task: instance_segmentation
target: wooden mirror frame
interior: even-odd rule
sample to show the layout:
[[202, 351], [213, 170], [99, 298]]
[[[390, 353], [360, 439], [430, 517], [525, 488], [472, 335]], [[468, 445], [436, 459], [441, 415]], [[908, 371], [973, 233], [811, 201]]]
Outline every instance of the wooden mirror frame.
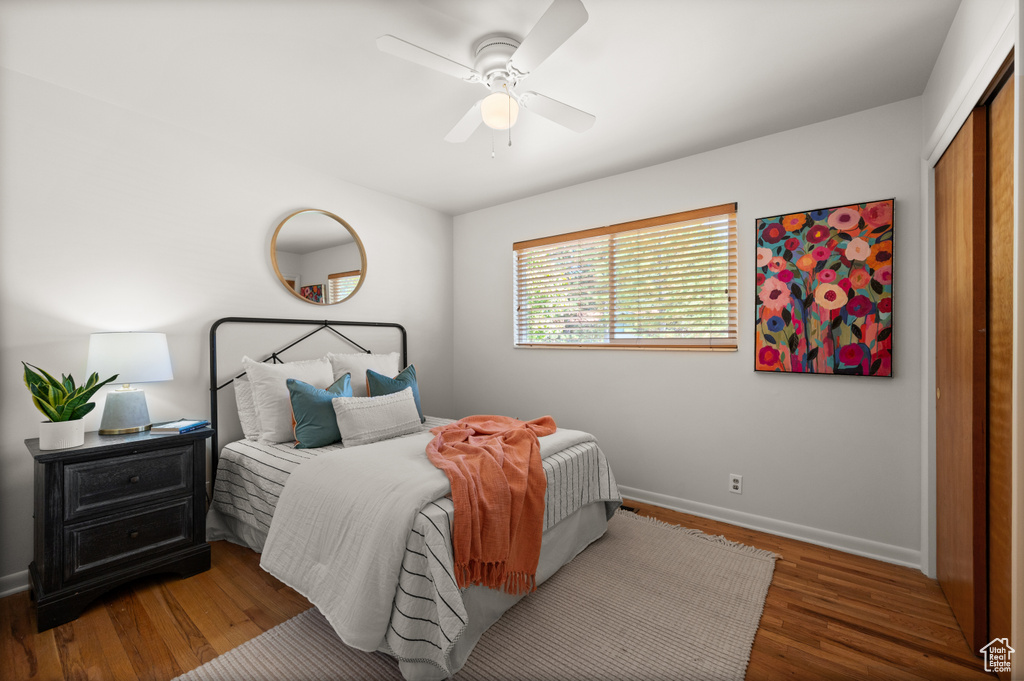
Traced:
[[[356, 294], [365, 280], [367, 267], [367, 258], [364, 246], [355, 229], [343, 219], [336, 215], [326, 210], [308, 208], [293, 212], [282, 220], [275, 230], [270, 243], [270, 253], [272, 265], [275, 273], [282, 286], [292, 295], [306, 303], [321, 306], [334, 305], [348, 300]], [[360, 278], [351, 292], [341, 300], [329, 303], [312, 301], [304, 297], [296, 290], [288, 284], [278, 265], [276, 247], [278, 237], [282, 229], [288, 221], [300, 214], [314, 213], [321, 214], [337, 222], [348, 231], [359, 250], [361, 263], [360, 272]], [[329, 281], [324, 281], [325, 286], [329, 286]]]

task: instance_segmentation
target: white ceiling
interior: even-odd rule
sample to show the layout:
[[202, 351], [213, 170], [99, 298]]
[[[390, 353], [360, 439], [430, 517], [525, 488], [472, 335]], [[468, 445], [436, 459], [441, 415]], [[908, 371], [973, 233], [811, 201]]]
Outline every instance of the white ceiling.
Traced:
[[505, 133], [493, 133], [483, 126], [463, 145], [444, 143], [444, 135], [486, 90], [377, 51], [375, 38], [389, 33], [472, 67], [474, 42], [498, 31], [522, 39], [543, 13], [550, 0], [3, 0], [0, 4], [0, 65], [214, 138], [269, 154], [454, 215], [921, 95], [960, 0], [584, 0], [590, 20], [524, 82], [525, 87], [597, 115], [593, 129], [579, 135], [525, 111], [513, 129], [511, 149]]

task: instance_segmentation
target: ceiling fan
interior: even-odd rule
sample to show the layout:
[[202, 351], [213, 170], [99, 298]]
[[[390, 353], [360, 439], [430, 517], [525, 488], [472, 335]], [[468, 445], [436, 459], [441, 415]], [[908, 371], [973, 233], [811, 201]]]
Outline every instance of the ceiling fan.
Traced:
[[521, 43], [506, 35], [490, 35], [476, 44], [474, 69], [391, 35], [379, 36], [377, 46], [382, 51], [472, 83], [479, 83], [492, 90], [491, 94], [476, 102], [446, 136], [444, 140], [454, 143], [465, 142], [482, 122], [494, 129], [504, 130], [514, 125], [521, 107], [576, 132], [585, 132], [597, 120], [590, 114], [536, 92], [518, 92], [515, 87], [588, 21], [588, 14], [580, 0], [555, 0]]

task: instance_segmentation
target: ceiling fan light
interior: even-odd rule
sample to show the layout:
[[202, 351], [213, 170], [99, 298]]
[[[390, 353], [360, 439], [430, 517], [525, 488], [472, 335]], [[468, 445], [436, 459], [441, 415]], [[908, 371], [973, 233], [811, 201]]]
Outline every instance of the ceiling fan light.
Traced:
[[484, 124], [493, 129], [504, 130], [514, 126], [518, 118], [519, 108], [518, 102], [507, 94], [503, 92], [495, 92], [484, 98], [481, 104], [481, 114]]

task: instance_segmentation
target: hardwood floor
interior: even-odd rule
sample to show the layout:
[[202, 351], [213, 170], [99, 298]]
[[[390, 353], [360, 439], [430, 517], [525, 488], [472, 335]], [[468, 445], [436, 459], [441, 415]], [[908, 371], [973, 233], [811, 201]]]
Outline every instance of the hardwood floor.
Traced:
[[982, 661], [971, 653], [937, 582], [918, 571], [806, 543], [627, 500], [639, 513], [780, 553], [746, 674], [748, 680], [805, 679], [842, 679], [929, 680], [996, 679], [983, 671]]
[[27, 591], [0, 600], [0, 679], [148, 680], [165, 681], [194, 668], [310, 608], [307, 600], [260, 569], [258, 554], [228, 542], [212, 542], [212, 570], [187, 579], [167, 578], [145, 578], [107, 594], [76, 620], [39, 634]]
[[[643, 514], [780, 553], [752, 653], [746, 679], [954, 680], [996, 678], [983, 672], [980, 660], [971, 653], [936, 582], [913, 570], [747, 529], [634, 502], [626, 502]], [[0, 679], [167, 680], [193, 668], [307, 609], [308, 601], [258, 568], [258, 554], [224, 541], [212, 543], [213, 569], [187, 579], [146, 579], [124, 587], [99, 600], [77, 620], [38, 635], [27, 591], [0, 599]]]

